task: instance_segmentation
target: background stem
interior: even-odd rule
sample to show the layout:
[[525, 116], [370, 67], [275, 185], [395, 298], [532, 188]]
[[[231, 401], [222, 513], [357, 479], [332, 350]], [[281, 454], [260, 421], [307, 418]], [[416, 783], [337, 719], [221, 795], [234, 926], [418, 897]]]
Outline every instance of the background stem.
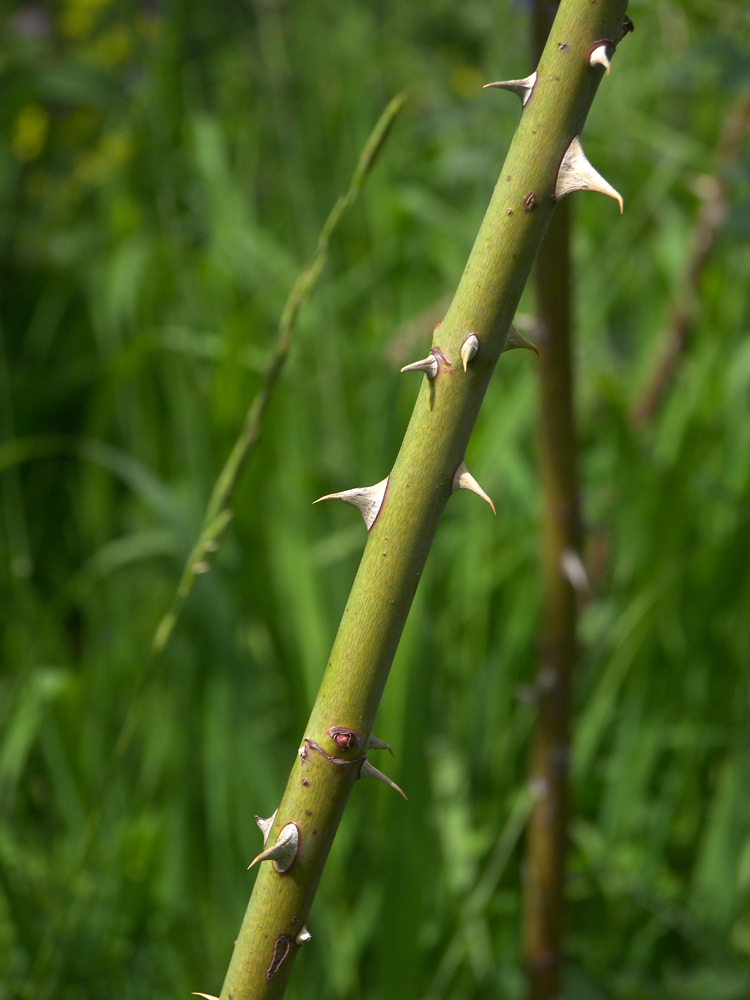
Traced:
[[[571, 680], [577, 656], [576, 643], [576, 592], [563, 571], [563, 554], [580, 552], [580, 518], [578, 494], [577, 445], [573, 401], [573, 388], [570, 223], [570, 203], [564, 200], [553, 217], [537, 259], [536, 273], [539, 361], [539, 400], [540, 408], [538, 458], [542, 505], [542, 614], [538, 642], [538, 660], [535, 689], [538, 711], [531, 749], [530, 784], [535, 800], [529, 822], [526, 846], [524, 917], [524, 950], [530, 1000], [550, 1000], [561, 995], [568, 805], [568, 778]], [[534, 51], [540, 52], [552, 23], [558, 3], [540, 0], [534, 5]]]

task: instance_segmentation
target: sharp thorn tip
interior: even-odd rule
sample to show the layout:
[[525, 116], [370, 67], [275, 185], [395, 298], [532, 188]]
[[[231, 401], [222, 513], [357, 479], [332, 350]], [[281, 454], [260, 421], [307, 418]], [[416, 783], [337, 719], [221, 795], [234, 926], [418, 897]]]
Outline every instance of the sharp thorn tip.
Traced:
[[389, 477], [370, 487], [356, 488], [326, 495], [319, 498], [312, 503], [316, 504], [325, 500], [338, 499], [357, 507], [362, 515], [369, 532], [380, 510], [384, 499]]
[[467, 372], [468, 364], [478, 353], [480, 341], [475, 333], [472, 333], [467, 336], [462, 345], [460, 351], [460, 355], [464, 372]]
[[579, 135], [573, 137], [564, 155], [558, 170], [554, 196], [559, 199], [570, 193], [581, 190], [590, 190], [599, 192], [611, 197], [618, 202], [622, 215], [624, 208], [623, 199], [619, 192], [611, 185], [595, 170], [586, 157], [581, 144]]
[[372, 735], [368, 738], [367, 749], [383, 749], [388, 750], [391, 756], [395, 756], [392, 747], [384, 741]]
[[532, 94], [537, 77], [537, 71], [525, 78], [516, 80], [500, 81], [493, 82], [483, 85], [483, 89], [495, 88], [508, 90], [518, 95], [521, 99], [523, 108], [527, 104]]
[[257, 815], [255, 816], [255, 820], [263, 835], [263, 844], [265, 845], [276, 817], [278, 810], [277, 808], [271, 816], [265, 819]]
[[394, 782], [384, 774], [377, 769], [365, 758], [360, 769], [360, 777], [371, 777], [384, 783], [395, 790], [407, 801], [407, 797], [401, 788]]
[[464, 489], [474, 493], [484, 500], [491, 508], [496, 516], [496, 510], [493, 502], [489, 496], [481, 487], [468, 470], [464, 460], [459, 465], [454, 475], [452, 486], [452, 493], [460, 489]]
[[610, 74], [611, 63], [608, 54], [608, 49], [610, 44], [607, 40], [596, 45], [591, 52], [589, 59], [589, 63], [591, 67], [600, 66], [604, 68], [606, 75]]
[[273, 861], [276, 871], [280, 873], [287, 871], [295, 860], [299, 846], [299, 831], [295, 823], [287, 823], [281, 830], [276, 841], [272, 846], [267, 848], [255, 857], [248, 867], [249, 871], [256, 863], [268, 860]]
[[434, 354], [430, 353], [427, 357], [407, 365], [400, 369], [401, 373], [416, 371], [424, 373], [431, 382], [437, 376], [439, 365], [438, 359]]
[[511, 326], [502, 353], [509, 350], [516, 349], [527, 349], [533, 351], [538, 357], [540, 352], [537, 346], [517, 331], [515, 327]]

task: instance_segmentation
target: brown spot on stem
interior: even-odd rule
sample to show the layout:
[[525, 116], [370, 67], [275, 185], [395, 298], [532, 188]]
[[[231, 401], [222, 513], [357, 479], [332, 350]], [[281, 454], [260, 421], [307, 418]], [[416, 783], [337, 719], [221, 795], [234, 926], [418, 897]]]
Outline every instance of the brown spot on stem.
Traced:
[[525, 211], [529, 212], [535, 209], [539, 203], [539, 198], [535, 192], [529, 192], [524, 199], [523, 205]]
[[274, 978], [290, 951], [292, 940], [291, 936], [284, 934], [279, 934], [274, 943], [272, 958], [266, 973], [266, 979], [268, 983]]
[[563, 53], [569, 51], [569, 45], [566, 43], [558, 43], [558, 50]]

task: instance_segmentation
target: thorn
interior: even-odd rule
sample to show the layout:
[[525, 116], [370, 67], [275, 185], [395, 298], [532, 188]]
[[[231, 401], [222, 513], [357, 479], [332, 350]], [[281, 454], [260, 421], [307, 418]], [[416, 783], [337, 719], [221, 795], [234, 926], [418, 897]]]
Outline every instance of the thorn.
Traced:
[[384, 749], [389, 751], [391, 756], [395, 756], [392, 747], [387, 743], [372, 735], [368, 739], [366, 750], [367, 749]]
[[305, 923], [302, 927], [298, 933], [295, 940], [297, 945], [300, 946], [310, 941], [312, 936]]
[[278, 811], [278, 808], [269, 818], [264, 819], [257, 815], [255, 815], [255, 820], [263, 835], [263, 845], [265, 846]]
[[496, 82], [485, 84], [483, 89], [492, 88], [496, 88], [505, 89], [515, 93], [521, 98], [523, 108], [527, 103], [531, 96], [537, 77], [537, 72], [535, 71], [528, 77], [521, 79]]
[[558, 172], [554, 196], [557, 200], [574, 191], [585, 190], [597, 191], [611, 197], [619, 203], [622, 215], [624, 208], [622, 196], [591, 166], [584, 153], [579, 136], [575, 136], [571, 141], [563, 157]]
[[479, 349], [479, 340], [476, 334], [470, 333], [464, 341], [460, 350], [460, 355], [463, 365], [464, 372], [466, 372], [468, 364], [476, 355]]
[[407, 801], [407, 797], [401, 788], [394, 782], [384, 774], [371, 765], [366, 758], [362, 764], [360, 771], [360, 777], [371, 777], [386, 784], [395, 790]]
[[531, 350], [539, 356], [539, 350], [537, 346], [527, 339], [511, 325], [502, 353], [514, 349], [527, 349]]
[[451, 493], [461, 489], [469, 490], [479, 496], [488, 503], [495, 515], [496, 513], [495, 507], [491, 499], [486, 492], [482, 489], [474, 478], [469, 472], [464, 461], [459, 464], [454, 475]]
[[282, 873], [288, 870], [295, 860], [299, 845], [299, 832], [295, 823], [291, 822], [285, 825], [280, 832], [275, 844], [260, 853], [247, 868], [251, 868], [259, 861], [272, 860], [277, 872]]
[[535, 776], [529, 780], [529, 790], [531, 794], [532, 800], [537, 801], [543, 800], [547, 798], [549, 794], [549, 783], [543, 776]]
[[412, 371], [417, 371], [424, 372], [430, 381], [434, 380], [438, 372], [439, 366], [439, 362], [437, 357], [431, 350], [430, 354], [425, 358], [405, 366], [400, 369], [401, 373]]
[[589, 62], [590, 66], [601, 66], [605, 69], [606, 75], [610, 74], [611, 63], [607, 53], [611, 43], [607, 40], [604, 41], [597, 43], [591, 52], [589, 58]]
[[560, 559], [560, 567], [564, 575], [577, 592], [590, 592], [590, 584], [587, 573], [579, 552], [572, 547], [568, 547], [562, 553]]
[[220, 1000], [220, 998], [206, 993], [200, 992], [194, 992], [190, 995], [194, 995], [205, 998], [205, 1000]]
[[372, 526], [380, 510], [384, 498], [389, 478], [387, 476], [384, 480], [370, 487], [352, 489], [323, 496], [314, 501], [315, 504], [325, 500], [334, 499], [342, 500], [353, 505], [359, 509], [364, 519], [368, 532]]

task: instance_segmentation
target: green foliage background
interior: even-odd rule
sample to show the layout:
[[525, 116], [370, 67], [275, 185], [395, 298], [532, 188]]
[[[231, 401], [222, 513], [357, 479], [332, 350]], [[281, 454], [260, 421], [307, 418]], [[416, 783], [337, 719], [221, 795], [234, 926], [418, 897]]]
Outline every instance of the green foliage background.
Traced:
[[[425, 350], [463, 266], [518, 117], [518, 100], [480, 85], [531, 71], [528, 10], [507, 0], [463, 2], [65, 0], [7, 6], [0, 22], [0, 240], [0, 484], [2, 621], [0, 691], [0, 998], [172, 997], [218, 991], [254, 877], [244, 869], [261, 844], [252, 814], [270, 815], [282, 792], [365, 538], [359, 515], [343, 505], [310, 506], [319, 494], [383, 479], [392, 463], [416, 393], [416, 379], [394, 373]], [[622, 45], [600, 90], [584, 138], [590, 159], [625, 196], [626, 214], [596, 196], [575, 195], [579, 402], [587, 552], [594, 593], [583, 608], [574, 747], [569, 992], [577, 1000], [660, 998], [735, 1000], [750, 996], [750, 337], [750, 147], [727, 172], [730, 212], [697, 288], [683, 282], [701, 177], [712, 172], [725, 115], [750, 79], [750, 16], [743, 2], [638, 0], [629, 7], [637, 29]], [[381, 786], [356, 788], [329, 863], [289, 994], [292, 1000], [520, 998], [519, 930], [522, 834], [530, 801], [525, 780], [539, 598], [534, 358], [516, 351], [503, 358], [472, 441], [468, 464], [498, 505], [497, 520], [468, 493], [451, 500], [393, 670], [375, 731], [397, 750], [389, 772], [409, 794], [408, 804]], [[302, 315], [295, 345], [236, 500], [236, 515], [212, 570], [199, 579], [162, 664], [149, 668], [149, 646], [198, 531], [209, 492], [260, 381], [285, 298], [382, 107], [405, 85], [412, 97], [358, 203], [337, 234], [324, 278]], [[629, 420], [673, 302], [698, 297], [690, 341], [656, 419], [640, 430]], [[132, 708], [133, 738], [122, 760], [113, 749]]]

